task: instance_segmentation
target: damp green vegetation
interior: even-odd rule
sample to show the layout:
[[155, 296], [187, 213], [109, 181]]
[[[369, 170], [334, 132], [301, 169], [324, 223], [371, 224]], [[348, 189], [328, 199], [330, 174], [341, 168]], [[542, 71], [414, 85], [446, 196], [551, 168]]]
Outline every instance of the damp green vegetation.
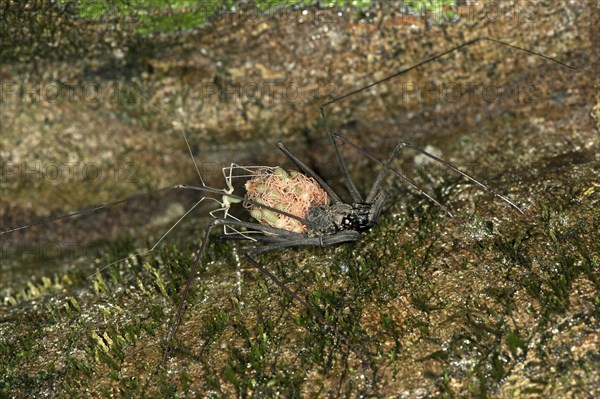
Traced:
[[[199, 27], [208, 22], [216, 16], [223, 17], [222, 13], [229, 13], [231, 18], [235, 18], [236, 8], [250, 4], [255, 7], [257, 13], [274, 12], [276, 8], [282, 8], [296, 6], [312, 6], [315, 2], [311, 0], [257, 0], [252, 2], [236, 0], [192, 2], [188, 0], [172, 1], [173, 0], [153, 1], [149, 2], [136, 0], [132, 1], [100, 2], [92, 0], [83, 0], [76, 3], [79, 18], [91, 21], [99, 21], [116, 18], [135, 18], [138, 25], [137, 31], [144, 35], [185, 30]], [[436, 1], [424, 0], [412, 0], [404, 5], [407, 12], [411, 12], [415, 14], [436, 12], [440, 13], [446, 7], [451, 8], [455, 6], [455, 0], [440, 0]], [[367, 11], [372, 4], [373, 0], [327, 0], [318, 2], [321, 8], [344, 7], [351, 7], [356, 11]], [[62, 0], [61, 3], [73, 5], [70, 1]], [[446, 11], [447, 17], [452, 18], [451, 11]]]
[[[599, 229], [597, 53], [589, 35], [592, 12], [584, 6], [559, 1], [539, 13], [541, 20], [518, 26], [493, 18], [472, 27], [471, 21], [404, 34], [396, 18], [377, 18], [377, 4], [368, 9], [376, 17], [364, 20], [362, 11], [341, 18], [332, 6], [332, 21], [317, 41], [314, 25], [290, 25], [269, 17], [232, 25], [222, 20], [197, 32], [180, 33], [183, 44], [155, 39], [156, 52], [144, 59], [152, 69], [124, 63], [108, 55], [49, 65], [43, 75], [61, 71], [74, 79], [90, 78], [99, 89], [118, 83], [143, 82], [141, 90], [171, 113], [190, 105], [188, 132], [194, 154], [213, 163], [199, 165], [207, 176], [216, 165], [274, 160], [273, 152], [253, 150], [282, 137], [338, 189], [342, 184], [318, 118], [319, 95], [313, 102], [240, 104], [234, 101], [205, 101], [195, 95], [208, 80], [233, 82], [243, 76], [276, 76], [279, 61], [285, 64], [293, 83], [312, 75], [320, 85], [334, 80], [342, 93], [449, 47], [445, 38], [495, 33], [505, 40], [540, 50], [580, 67], [574, 71], [504, 49], [486, 46], [426, 68], [423, 73], [451, 83], [469, 75], [469, 82], [513, 90], [498, 102], [472, 98], [438, 104], [407, 102], [401, 89], [421, 83], [417, 75], [330, 109], [330, 126], [383, 160], [401, 135], [463, 167], [524, 208], [524, 216], [493, 195], [444, 170], [423, 168], [410, 172], [411, 153], [393, 163], [457, 216], [453, 219], [391, 175], [385, 184], [391, 196], [378, 224], [355, 243], [329, 248], [298, 248], [262, 254], [255, 258], [327, 320], [326, 326], [243, 259], [252, 244], [213, 238], [186, 299], [184, 314], [165, 365], [161, 364], [169, 329], [207, 226], [207, 207], [180, 224], [163, 244], [151, 253], [143, 253], [197, 200], [180, 193], [150, 196], [66, 221], [36, 226], [3, 238], [0, 291], [0, 397], [298, 398], [411, 397], [452, 398], [581, 398], [600, 396], [600, 242]], [[136, 182], [108, 181], [16, 182], [8, 174], [2, 183], [2, 226], [13, 226], [169, 184], [197, 180], [191, 162], [177, 163], [189, 154], [172, 119], [143, 102], [27, 102], [20, 97], [3, 105], [2, 150], [13, 164], [43, 157], [22, 143], [46, 142], [47, 163], [64, 157], [111, 164], [130, 162], [136, 167]], [[342, 147], [352, 175], [363, 191], [372, 183], [378, 166]], [[4, 75], [29, 82], [29, 64], [2, 65]], [[87, 1], [80, 4], [90, 17], [103, 15]], [[249, 145], [244, 151], [227, 150], [239, 143]], [[329, 75], [317, 67], [329, 61]]]
[[[144, 35], [185, 30], [199, 27], [205, 24], [215, 17], [223, 17], [223, 13], [228, 13], [230, 18], [235, 18], [236, 7], [248, 5], [247, 1], [234, 0], [193, 2], [188, 0], [174, 1], [166, 0], [149, 2], [136, 0], [132, 1], [103, 2], [84, 0], [76, 4], [79, 17], [85, 20], [98, 21], [109, 19], [129, 17], [136, 19], [138, 26], [137, 31]], [[250, 3], [256, 7], [257, 16], [265, 12], [273, 12], [275, 8], [280, 8], [294, 6], [311, 6], [315, 1], [305, 0], [261, 0]], [[351, 6], [359, 10], [367, 9], [373, 0], [330, 0], [319, 2], [320, 6], [325, 8]], [[415, 9], [436, 7], [429, 1], [419, 1], [414, 4]], [[66, 4], [73, 2], [61, 1]]]

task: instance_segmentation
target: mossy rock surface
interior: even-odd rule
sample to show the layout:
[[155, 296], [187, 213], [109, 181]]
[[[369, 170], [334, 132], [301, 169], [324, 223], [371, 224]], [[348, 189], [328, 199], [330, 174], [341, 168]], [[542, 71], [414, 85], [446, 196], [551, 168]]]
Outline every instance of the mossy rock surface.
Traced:
[[[391, 176], [386, 182], [391, 198], [378, 224], [357, 242], [333, 248], [303, 248], [268, 253], [256, 258], [352, 340], [351, 348], [244, 260], [245, 243], [213, 241], [195, 281], [167, 364], [160, 367], [166, 334], [206, 227], [212, 203], [202, 204], [153, 252], [110, 264], [152, 245], [198, 198], [195, 192], [167, 191], [137, 198], [117, 206], [3, 235], [0, 292], [0, 397], [416, 397], [583, 398], [600, 396], [599, 145], [598, 14], [592, 3], [559, 1], [546, 4], [493, 3], [499, 8], [471, 8], [457, 23], [425, 26], [421, 20], [399, 14], [393, 1], [361, 11], [335, 8], [277, 9], [264, 15], [249, 6], [197, 28], [146, 36], [130, 20], [91, 24], [66, 13], [55, 30], [36, 29], [39, 41], [55, 40], [54, 50], [16, 43], [1, 67], [6, 98], [1, 107], [2, 200], [0, 204], [1, 230], [179, 183], [198, 184], [198, 177], [177, 124], [183, 121], [198, 167], [209, 184], [221, 187], [220, 169], [231, 163], [291, 167], [273, 144], [280, 139], [343, 194], [343, 183], [319, 116], [319, 104], [476, 37], [487, 35], [550, 56], [577, 69], [486, 41], [327, 107], [329, 127], [384, 161], [400, 139], [421, 146], [477, 176], [524, 209], [524, 216], [480, 188], [406, 150], [394, 166], [452, 211], [454, 219]], [[378, 167], [346, 145], [341, 149], [358, 187], [366, 193]], [[26, 22], [30, 13], [9, 16]]]

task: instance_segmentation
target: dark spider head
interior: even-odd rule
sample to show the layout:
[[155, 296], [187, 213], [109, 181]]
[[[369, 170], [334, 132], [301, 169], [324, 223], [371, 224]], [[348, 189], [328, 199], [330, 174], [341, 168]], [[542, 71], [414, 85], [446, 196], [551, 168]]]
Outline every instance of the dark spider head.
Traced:
[[372, 211], [372, 204], [362, 203], [356, 203], [352, 205], [352, 209], [342, 220], [342, 229], [346, 230], [363, 231], [370, 229], [376, 223], [376, 219], [373, 218]]
[[378, 222], [380, 213], [387, 196], [386, 191], [379, 191], [372, 202], [362, 202], [350, 204], [340, 203], [329, 205], [320, 205], [310, 209], [307, 215], [307, 219], [311, 224], [311, 234], [316, 236], [327, 235], [334, 235], [342, 231], [349, 231], [349, 230], [361, 232], [370, 229]]

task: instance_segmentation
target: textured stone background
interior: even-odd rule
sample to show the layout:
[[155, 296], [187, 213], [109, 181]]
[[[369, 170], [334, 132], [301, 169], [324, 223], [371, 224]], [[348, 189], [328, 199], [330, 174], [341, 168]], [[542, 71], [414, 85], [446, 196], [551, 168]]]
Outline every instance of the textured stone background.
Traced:
[[[242, 261], [242, 296], [236, 293], [236, 266], [244, 248], [222, 243], [215, 245], [189, 299], [188, 309], [166, 370], [158, 367], [169, 321], [207, 219], [203, 208], [173, 233], [171, 245], [155, 254], [119, 263], [86, 280], [95, 270], [152, 243], [197, 199], [192, 193], [163, 193], [82, 217], [3, 235], [0, 322], [0, 385], [7, 396], [247, 396], [353, 397], [360, 394], [396, 397], [595, 397], [600, 393], [598, 263], [598, 11], [594, 4], [563, 2], [503, 2], [472, 9], [457, 23], [425, 28], [423, 22], [393, 12], [394, 4], [374, 6], [368, 14], [346, 10], [279, 10], [258, 18], [252, 7], [215, 19], [202, 29], [140, 38], [133, 22], [83, 24], [57, 12], [4, 11], [8, 22], [44, 15], [43, 23], [26, 25], [38, 35], [16, 37], [4, 45], [1, 155], [3, 168], [1, 207], [2, 230], [177, 183], [198, 183], [176, 120], [183, 120], [195, 156], [208, 183], [219, 186], [218, 169], [231, 163], [272, 164], [286, 162], [272, 144], [280, 138], [317, 171], [341, 187], [318, 113], [318, 104], [477, 36], [486, 35], [552, 56], [579, 69], [573, 71], [549, 61], [489, 43], [479, 44], [327, 108], [330, 126], [383, 160], [400, 138], [421, 145], [462, 166], [525, 208], [525, 218], [484, 192], [447, 173], [429, 169], [414, 177], [462, 219], [458, 222], [390, 178], [392, 200], [379, 225], [360, 242], [334, 249], [290, 250], [261, 258], [278, 276], [327, 315], [365, 353], [370, 389], [358, 378], [363, 370], [356, 354]], [[376, 171], [363, 157], [344, 148], [353, 175], [365, 190]], [[414, 156], [409, 153], [395, 165], [413, 175]], [[471, 96], [452, 97], [445, 87], [473, 87]], [[429, 89], [426, 100], [414, 94], [413, 87]], [[255, 100], [247, 98], [255, 86], [263, 90]], [[226, 99], [212, 93], [216, 88], [229, 92]]]

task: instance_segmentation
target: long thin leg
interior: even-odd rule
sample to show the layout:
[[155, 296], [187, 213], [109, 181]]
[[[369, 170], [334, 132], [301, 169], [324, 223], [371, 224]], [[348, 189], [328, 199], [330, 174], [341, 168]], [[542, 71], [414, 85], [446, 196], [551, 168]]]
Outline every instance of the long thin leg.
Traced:
[[[171, 342], [176, 333], [179, 324], [181, 320], [183, 310], [186, 298], [191, 285], [195, 277], [199, 266], [206, 251], [212, 229], [218, 225], [233, 225], [250, 228], [259, 229], [264, 232], [268, 232], [273, 233], [277, 232], [285, 236], [296, 237], [292, 235], [301, 234], [288, 232], [284, 230], [276, 229], [255, 223], [248, 223], [235, 220], [215, 219], [210, 222], [203, 238], [200, 251], [197, 255], [183, 290], [178, 304], [176, 313], [170, 328], [166, 341], [165, 348], [163, 355], [162, 364], [165, 365], [168, 358]], [[271, 245], [272, 249], [283, 248], [282, 243]]]
[[409, 143], [403, 143], [405, 147], [408, 147], [430, 158], [444, 166], [450, 169], [471, 181], [481, 187], [487, 191], [491, 194], [499, 198], [521, 214], [525, 215], [524, 211], [514, 203], [504, 196], [496, 192], [492, 188], [476, 179], [448, 162], [424, 150]]
[[[202, 198], [198, 201], [176, 221], [154, 244], [151, 248], [140, 251], [136, 251], [136, 254], [141, 256], [146, 255], [154, 251], [159, 244], [172, 232], [175, 227], [197, 207], [205, 198]], [[129, 258], [129, 256], [122, 258], [105, 265], [87, 277], [89, 279], [111, 266], [119, 263]]]
[[351, 177], [344, 161], [341, 155], [333, 134], [330, 130], [324, 113], [324, 109], [321, 105], [320, 110], [322, 119], [323, 119], [327, 134], [331, 144], [334, 150], [338, 164], [343, 175], [346, 186], [352, 198], [355, 203], [362, 203], [363, 201], [362, 195], [360, 193], [357, 189]]
[[[181, 120], [175, 118], [177, 124], [180, 129], [188, 150], [189, 154], [198, 176], [202, 186], [207, 187], [201, 174], [197, 163], [194, 157], [192, 148], [187, 137], [186, 133], [186, 129], [184, 121], [185, 118], [183, 114], [183, 111], [180, 107], [179, 112], [181, 115]], [[153, 108], [165, 116], [170, 117], [174, 117], [154, 104], [147, 98], [140, 93], [136, 92], [137, 95]]]
[[400, 142], [394, 149], [387, 160], [382, 169], [377, 176], [375, 181], [372, 186], [366, 199], [366, 202], [369, 203], [373, 202], [374, 198], [379, 194], [381, 184], [385, 176], [389, 170], [392, 162], [400, 153], [402, 149], [406, 147], [408, 143]]
[[410, 148], [430, 158], [468, 179], [502, 200], [523, 215], [525, 215], [524, 211], [506, 197], [499, 194], [485, 184], [474, 178], [453, 165], [432, 154], [429, 153], [407, 142], [400, 142], [395, 148], [387, 161], [378, 175], [375, 182], [372, 187], [366, 200], [366, 201], [371, 203], [380, 190], [380, 186], [386, 173], [390, 170], [390, 164], [400, 153], [403, 148]]
[[[246, 251], [244, 255], [246, 260], [272, 281], [292, 298], [304, 306], [311, 315], [317, 319], [328, 329], [345, 343], [357, 356], [360, 360], [366, 377], [367, 359], [363, 353], [352, 341], [349, 337], [329, 323], [326, 318], [280, 280], [261, 264], [251, 256], [273, 250], [299, 246], [332, 245], [338, 243], [350, 241], [356, 241], [360, 235], [356, 232], [351, 231], [338, 234], [341, 237], [331, 236], [325, 244], [319, 237], [309, 237], [302, 240], [290, 240], [282, 239], [281, 242], [272, 244]], [[165, 365], [168, 358], [172, 340], [173, 340], [182, 317], [184, 307], [188, 292], [195, 277], [200, 264], [206, 251], [212, 229], [219, 224], [230, 224], [240, 225], [235, 221], [218, 219], [211, 222], [208, 227], [203, 238], [200, 250], [197, 255], [182, 292], [180, 298], [175, 315], [170, 327], [166, 340], [165, 349], [163, 353], [162, 364]]]
[[208, 226], [202, 241], [200, 251], [197, 255], [181, 295], [175, 316], [171, 324], [168, 335], [166, 339], [166, 345], [163, 353], [162, 364], [165, 365], [168, 357], [171, 342], [174, 337], [182, 316], [183, 309], [188, 292], [197, 272], [198, 268], [205, 253], [209, 240], [210, 234], [215, 225], [214, 221], [211, 221]]
[[[559, 64], [570, 69], [577, 69], [577, 67], [571, 66], [547, 55], [499, 40], [486, 36], [482, 36], [465, 42], [450, 49], [432, 56], [418, 63], [406, 68], [404, 68], [386, 77], [332, 99], [320, 105], [320, 111], [328, 136], [334, 147], [337, 159], [345, 179], [346, 185], [352, 196], [354, 201], [360, 197], [360, 194], [354, 185], [343, 160], [340, 155], [333, 133], [329, 129], [325, 112], [325, 107], [366, 90], [379, 84], [383, 83], [403, 74], [444, 57], [454, 52], [470, 46], [481, 41], [486, 41], [537, 56]], [[458, 173], [468, 178], [500, 198], [521, 213], [524, 212], [508, 199], [494, 192], [488, 187], [472, 178], [456, 168], [448, 166]], [[402, 177], [403, 180], [443, 208], [447, 213], [451, 215], [448, 209], [444, 207], [432, 198], [417, 188], [413, 183]], [[447, 166], [445, 162], [418, 149], [418, 151]], [[375, 194], [372, 189], [369, 197], [373, 198]]]
[[571, 66], [556, 59], [540, 53], [493, 38], [485, 36], [482, 36], [465, 42], [450, 49], [430, 57], [416, 64], [398, 71], [386, 77], [369, 84], [365, 86], [347, 93], [324, 103], [319, 107], [322, 109], [331, 104], [366, 90], [379, 84], [387, 81], [439, 59], [443, 58], [447, 55], [459, 50], [470, 46], [481, 41], [487, 41], [534, 55], [559, 64], [570, 69], [578, 69], [577, 67]]
[[291, 153], [284, 144], [279, 140], [276, 145], [300, 170], [317, 181], [317, 182], [327, 193], [331, 199], [335, 203], [343, 203], [339, 197], [324, 180], [305, 164]]
[[[252, 257], [252, 255], [282, 248], [280, 246], [275, 244], [276, 245], [269, 245], [251, 250], [245, 252], [245, 259], [266, 276], [290, 296], [306, 308], [312, 316], [319, 320], [327, 329], [342, 340], [358, 357], [366, 368], [366, 358], [361, 350], [357, 348], [349, 337], [329, 323], [326, 318], [280, 280], [261, 264]], [[287, 247], [296, 246], [298, 244], [291, 243]]]
[[[427, 152], [416, 146], [407, 143], [407, 146], [422, 154], [431, 158], [475, 183], [482, 187], [495, 196], [501, 199], [522, 214], [525, 214], [519, 207], [502, 195], [494, 191], [491, 187], [460, 170], [460, 169], [436, 156]], [[409, 179], [394, 170], [390, 168], [389, 171], [404, 181], [422, 195], [426, 197], [444, 210], [449, 216], [453, 217], [453, 214], [444, 206], [418, 187]], [[381, 165], [385, 165], [381, 161], [362, 148], [342, 136], [338, 134], [334, 134], [335, 138], [340, 140], [350, 145], [359, 151], [364, 155], [373, 161]]]
[[[195, 260], [181, 295], [177, 310], [169, 331], [166, 341], [166, 345], [162, 360], [163, 364], [166, 362], [171, 343], [181, 319], [184, 305], [189, 289], [196, 274], [200, 263], [206, 251], [211, 231], [215, 226], [222, 225], [232, 225], [255, 229], [268, 233], [275, 234], [279, 234], [279, 242], [255, 249], [253, 253], [257, 254], [271, 250], [302, 246], [328, 246], [346, 242], [352, 242], [357, 240], [360, 235], [358, 232], [350, 231], [344, 231], [332, 236], [322, 237], [308, 237], [304, 234], [289, 232], [285, 230], [273, 228], [256, 223], [249, 223], [236, 220], [216, 219], [210, 222], [202, 241], [200, 251]], [[281, 286], [283, 283], [277, 281], [276, 283]], [[272, 274], [269, 278], [275, 278]]]
[[246, 222], [238, 220], [230, 219], [215, 219], [213, 223], [225, 226], [237, 226], [260, 231], [264, 233], [271, 234], [289, 240], [300, 240], [306, 237], [305, 235], [301, 233], [291, 232], [287, 230], [277, 228], [257, 223]]
[[206, 186], [197, 187], [189, 185], [175, 184], [145, 193], [141, 194], [136, 194], [119, 200], [98, 205], [93, 207], [80, 210], [53, 218], [36, 221], [26, 225], [10, 228], [4, 231], [0, 231], [0, 235], [11, 233], [21, 230], [25, 230], [34, 226], [42, 225], [80, 215], [91, 213], [118, 205], [130, 201], [147, 197], [166, 191], [180, 189], [190, 190], [226, 196], [239, 201], [245, 201], [257, 206], [261, 206], [266, 209], [291, 217], [303, 223], [309, 223], [304, 219], [299, 217], [249, 200], [246, 200], [242, 197], [232, 194], [225, 193], [224, 190], [217, 189]]
[[[245, 222], [237, 220], [216, 219], [213, 223], [221, 225], [230, 225], [260, 230], [265, 233], [273, 234], [276, 236], [252, 237], [260, 240], [283, 243], [277, 248], [283, 248], [303, 246], [330, 246], [348, 242], [352, 242], [357, 241], [360, 237], [360, 233], [352, 230], [341, 231], [333, 235], [310, 237], [305, 234], [292, 232], [285, 230], [271, 227], [256, 223]], [[223, 236], [226, 240], [229, 236]]]
[[[257, 229], [261, 228], [261, 231], [269, 232], [273, 233], [273, 230], [280, 230], [254, 223], [241, 222], [236, 220], [214, 219], [209, 224], [202, 241], [199, 253], [197, 255], [180, 297], [175, 316], [170, 326], [168, 335], [166, 339], [165, 349], [163, 353], [162, 365], [166, 364], [172, 340], [176, 333], [179, 324], [181, 320], [183, 310], [189, 289], [196, 275], [199, 266], [205, 253], [210, 238], [210, 234], [213, 228], [218, 225], [226, 225], [226, 224]], [[293, 233], [282, 230], [282, 233], [298, 234], [300, 233]], [[279, 249], [280, 244], [273, 244]]]
[[[390, 168], [389, 171], [409, 185], [412, 188], [420, 194], [427, 198], [447, 213], [450, 217], [454, 217], [450, 210], [432, 197], [427, 193], [421, 189], [412, 181], [405, 176]], [[361, 147], [353, 143], [339, 134], [332, 133], [335, 139], [338, 139], [351, 146], [368, 158], [373, 161], [381, 165], [384, 165], [381, 161], [372, 155], [367, 151]]]
[[134, 195], [120, 200], [107, 203], [95, 206], [94, 207], [76, 211], [71, 213], [48, 219], [40, 220], [26, 225], [10, 228], [4, 231], [0, 231], [0, 235], [2, 235], [30, 228], [34, 226], [42, 225], [76, 216], [94, 212], [121, 204], [129, 201], [146, 197], [165, 191], [178, 188], [175, 184], [170, 186], [161, 188], [147, 193]]
[[[31, 227], [45, 224], [68, 218], [95, 212], [104, 209], [112, 207], [129, 201], [146, 197], [165, 191], [184, 188], [180, 185], [171, 185], [173, 186], [164, 187], [147, 193], [134, 195], [123, 199], [99, 205], [91, 208], [80, 210], [53, 218], [39, 221], [15, 228], [11, 228], [5, 231], [0, 232], [0, 236], [6, 234], [21, 230], [27, 229]], [[175, 227], [178, 224], [202, 202], [205, 198], [201, 198], [172, 225], [159, 239], [151, 248], [135, 252], [139, 255], [146, 255], [154, 251], [157, 247]], [[103, 266], [87, 277], [89, 279], [111, 266], [126, 260], [130, 257], [128, 256], [114, 261]]]

